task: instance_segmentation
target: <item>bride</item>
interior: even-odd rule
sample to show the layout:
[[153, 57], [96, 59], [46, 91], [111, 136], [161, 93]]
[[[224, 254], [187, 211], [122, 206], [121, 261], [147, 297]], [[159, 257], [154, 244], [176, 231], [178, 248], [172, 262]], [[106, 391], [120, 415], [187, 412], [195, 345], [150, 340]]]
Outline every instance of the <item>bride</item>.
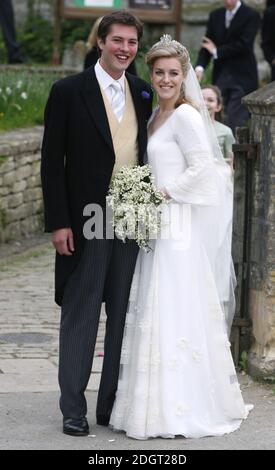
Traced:
[[252, 407], [244, 404], [233, 364], [228, 336], [233, 316], [234, 305], [233, 298], [234, 279], [230, 254], [232, 219], [232, 203], [233, 195], [231, 170], [223, 160], [186, 48], [165, 34], [150, 50], [147, 56], [153, 86], [158, 96], [158, 106], [149, 122], [148, 133], [148, 161], [152, 168], [156, 186], [162, 190], [169, 202], [164, 213], [165, 222], [163, 231], [154, 242], [153, 250], [148, 254], [140, 250], [131, 289], [122, 349], [120, 377], [110, 424], [114, 430], [124, 430], [129, 437], [140, 439], [159, 436], [167, 439], [179, 434], [189, 438], [224, 435], [237, 429]]

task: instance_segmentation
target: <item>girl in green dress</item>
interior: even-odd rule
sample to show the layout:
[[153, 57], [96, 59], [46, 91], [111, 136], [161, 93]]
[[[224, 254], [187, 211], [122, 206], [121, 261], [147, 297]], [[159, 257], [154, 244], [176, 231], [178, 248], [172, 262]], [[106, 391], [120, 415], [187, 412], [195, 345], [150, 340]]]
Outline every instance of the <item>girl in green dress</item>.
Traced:
[[231, 128], [225, 125], [221, 122], [223, 119], [223, 108], [222, 97], [220, 89], [216, 86], [212, 85], [204, 85], [202, 88], [203, 97], [214, 125], [219, 143], [224, 157], [229, 164], [233, 167], [233, 156], [232, 145], [236, 142], [232, 132]]

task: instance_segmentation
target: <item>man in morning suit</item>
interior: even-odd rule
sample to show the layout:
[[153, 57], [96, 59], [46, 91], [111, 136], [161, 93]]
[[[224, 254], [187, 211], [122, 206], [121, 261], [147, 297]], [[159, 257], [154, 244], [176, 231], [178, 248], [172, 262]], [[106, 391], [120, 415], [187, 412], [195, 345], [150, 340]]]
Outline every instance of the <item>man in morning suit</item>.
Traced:
[[265, 10], [263, 19], [262, 28], [262, 41], [261, 46], [263, 50], [265, 58], [270, 65], [271, 69], [271, 81], [275, 81], [275, 5], [272, 5]]
[[125, 243], [115, 237], [84, 238], [83, 231], [87, 206], [92, 203], [105, 208], [105, 200], [111, 178], [121, 166], [142, 164], [147, 142], [147, 121], [150, 117], [152, 104], [152, 92], [150, 86], [138, 77], [124, 72], [136, 55], [143, 27], [138, 19], [125, 10], [117, 10], [104, 16], [98, 28], [98, 46], [100, 50], [100, 58], [96, 65], [79, 74], [60, 80], [53, 85], [45, 110], [45, 128], [42, 149], [41, 175], [45, 210], [45, 230], [52, 233], [52, 240], [56, 250], [56, 266], [55, 271], [56, 301], [61, 307], [60, 344], [59, 362], [60, 406], [63, 416], [63, 433], [81, 437], [90, 433], [86, 416], [87, 404], [84, 394], [90, 377], [102, 301], [104, 298], [107, 317], [104, 350], [104, 359], [96, 410], [97, 424], [108, 425], [117, 387], [122, 339], [128, 300], [138, 249], [134, 240], [129, 240]]
[[249, 116], [248, 112], [245, 107], [241, 102], [242, 97], [256, 89], [258, 85], [258, 79], [257, 66], [253, 48], [254, 42], [260, 23], [260, 16], [255, 10], [247, 6], [239, 0], [224, 0], [225, 7], [217, 9], [210, 13], [209, 19], [207, 25], [206, 35], [203, 39], [197, 62], [196, 73], [199, 80], [201, 80], [205, 69], [213, 57], [213, 83], [221, 89], [224, 101], [226, 116], [226, 123], [234, 131], [236, 126], [241, 126], [245, 124]]

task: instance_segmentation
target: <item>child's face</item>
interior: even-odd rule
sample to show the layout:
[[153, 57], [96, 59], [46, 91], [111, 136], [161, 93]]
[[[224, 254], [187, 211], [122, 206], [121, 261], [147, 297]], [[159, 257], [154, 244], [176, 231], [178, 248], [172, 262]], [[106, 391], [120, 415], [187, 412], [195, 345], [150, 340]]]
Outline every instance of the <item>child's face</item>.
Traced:
[[218, 104], [218, 100], [215, 91], [209, 88], [206, 88], [202, 89], [202, 94], [211, 118], [214, 119], [215, 117], [215, 113], [219, 112], [221, 109], [221, 105]]

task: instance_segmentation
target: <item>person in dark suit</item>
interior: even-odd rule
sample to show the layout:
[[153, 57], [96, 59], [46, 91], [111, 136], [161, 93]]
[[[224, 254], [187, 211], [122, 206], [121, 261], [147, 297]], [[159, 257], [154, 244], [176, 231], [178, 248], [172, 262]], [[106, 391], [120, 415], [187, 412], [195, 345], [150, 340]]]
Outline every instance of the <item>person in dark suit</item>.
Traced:
[[205, 69], [213, 57], [213, 83], [221, 89], [225, 107], [226, 119], [226, 123], [234, 131], [236, 126], [241, 126], [245, 124], [249, 116], [248, 112], [241, 102], [242, 97], [256, 89], [258, 85], [258, 80], [257, 65], [253, 49], [254, 42], [260, 23], [260, 16], [255, 10], [247, 6], [239, 0], [224, 0], [225, 7], [217, 9], [210, 13], [209, 19], [207, 25], [206, 35], [203, 39], [201, 48], [199, 52], [196, 68], [197, 78], [201, 80]]
[[271, 81], [275, 80], [275, 5], [272, 5], [265, 10], [263, 18], [262, 29], [262, 40], [261, 45], [265, 58], [270, 65], [271, 69]]
[[58, 81], [52, 87], [45, 111], [45, 128], [42, 147], [41, 175], [45, 210], [45, 230], [52, 233], [52, 240], [57, 252], [55, 273], [56, 301], [61, 307], [59, 382], [61, 391], [60, 406], [63, 416], [63, 432], [72, 435], [88, 435], [89, 428], [86, 416], [87, 406], [84, 393], [90, 377], [101, 306], [104, 298], [107, 318], [104, 351], [104, 359], [96, 411], [98, 425], [108, 425], [117, 386], [122, 338], [130, 288], [138, 250], [135, 240], [129, 240], [125, 243], [115, 237], [101, 236], [91, 237], [92, 230], [85, 231], [86, 224], [91, 219], [90, 204], [105, 213], [106, 196], [111, 178], [121, 165], [142, 165], [147, 143], [147, 124], [152, 108], [152, 89], [147, 83], [125, 71], [137, 52], [139, 40], [142, 34], [142, 26], [138, 19], [126, 11], [117, 10], [104, 16], [99, 26], [98, 40], [101, 56], [95, 67], [88, 68], [79, 74]]
[[[86, 43], [87, 51], [84, 61], [84, 69], [95, 65], [99, 58], [99, 55], [97, 43], [97, 37], [98, 27], [103, 17], [99, 17], [95, 22], [91, 30], [88, 38]], [[127, 72], [133, 74], [133, 75], [137, 75], [136, 67], [135, 64], [134, 59], [129, 65], [127, 69]]]
[[11, 0], [0, 0], [0, 23], [2, 28], [4, 41], [7, 49], [8, 57], [8, 61], [10, 64], [23, 63], [23, 58], [21, 53], [19, 49], [19, 46], [16, 40], [16, 35], [14, 17], [14, 13], [12, 4]]

